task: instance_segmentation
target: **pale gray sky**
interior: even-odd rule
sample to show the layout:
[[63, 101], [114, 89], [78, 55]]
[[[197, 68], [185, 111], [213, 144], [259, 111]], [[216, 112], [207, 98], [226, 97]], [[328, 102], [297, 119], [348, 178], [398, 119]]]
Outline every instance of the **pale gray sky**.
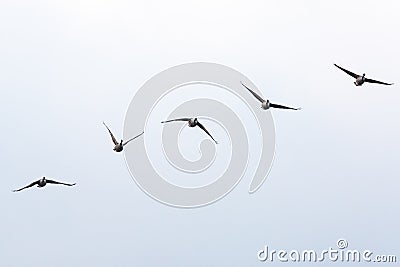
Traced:
[[[268, 245], [275, 249], [325, 249], [335, 245], [338, 238], [346, 238], [353, 249], [369, 249], [381, 254], [400, 254], [399, 235], [399, 176], [398, 159], [400, 128], [398, 124], [400, 91], [399, 1], [195, 1], [15, 1], [3, 0], [0, 6], [0, 111], [2, 115], [2, 144], [1, 155], [3, 181], [0, 193], [0, 237], [0, 266], [248, 266], [267, 265], [257, 260], [257, 251]], [[177, 209], [160, 204], [143, 193], [131, 179], [122, 154], [113, 153], [110, 139], [101, 122], [106, 121], [118, 137], [122, 135], [125, 112], [135, 92], [149, 78], [168, 67], [192, 61], [208, 61], [227, 65], [247, 75], [267, 97], [279, 103], [303, 106], [300, 112], [273, 111], [277, 137], [275, 162], [268, 179], [253, 196], [246, 193], [251, 177], [246, 176], [228, 196], [213, 205], [197, 209]], [[15, 193], [10, 192], [44, 175], [67, 182], [78, 182], [74, 188], [52, 186]], [[334, 67], [333, 63], [373, 78], [396, 83], [390, 87], [371, 84], [355, 87], [352, 78]]]

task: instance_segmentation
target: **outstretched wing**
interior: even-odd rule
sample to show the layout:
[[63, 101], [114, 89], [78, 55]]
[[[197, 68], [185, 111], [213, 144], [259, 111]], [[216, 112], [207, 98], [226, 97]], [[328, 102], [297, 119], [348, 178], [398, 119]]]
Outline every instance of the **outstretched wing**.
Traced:
[[274, 108], [287, 109], [295, 110], [299, 110], [302, 108], [294, 108], [281, 105], [277, 104], [270, 103], [270, 107]]
[[262, 103], [265, 101], [264, 99], [252, 90], [249, 88], [244, 84], [243, 83], [243, 82], [240, 83], [255, 97]]
[[374, 83], [386, 85], [393, 85], [393, 83], [387, 83], [371, 79], [366, 78], [365, 81], [365, 82]]
[[179, 119], [175, 119], [164, 121], [160, 122], [162, 123], [165, 123], [177, 121], [188, 121], [192, 118], [177, 118]]
[[59, 184], [69, 186], [73, 186], [77, 184], [75, 183], [71, 184], [60, 182], [59, 182], [52, 180], [46, 179], [46, 183], [53, 184]]
[[197, 124], [197, 126], [198, 126], [211, 137], [213, 141], [217, 144], [219, 143], [213, 138], [213, 137], [207, 130], [199, 121]]
[[114, 144], [115, 145], [120, 144], [118, 142], [110, 130], [107, 125], [103, 122], [104, 125], [107, 129], [111, 137]]
[[39, 183], [39, 179], [38, 181], [33, 182], [30, 184], [22, 188], [15, 190], [13, 190], [13, 192], [17, 192], [31, 187], [38, 184]]
[[123, 147], [124, 146], [130, 142], [131, 141], [144, 134], [144, 130], [143, 132], [136, 136], [130, 139], [123, 143]]
[[345, 72], [349, 75], [355, 78], [357, 78], [360, 76], [356, 74], [337, 65], [338, 64], [334, 64], [335, 66]]

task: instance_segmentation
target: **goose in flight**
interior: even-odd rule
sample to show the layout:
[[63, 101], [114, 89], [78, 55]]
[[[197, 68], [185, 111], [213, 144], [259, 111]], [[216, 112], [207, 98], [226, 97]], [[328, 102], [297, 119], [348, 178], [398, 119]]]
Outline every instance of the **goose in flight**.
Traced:
[[197, 118], [177, 118], [179, 119], [174, 119], [160, 122], [163, 123], [165, 123], [177, 121], [183, 121], [188, 122], [188, 126], [190, 127], [194, 127], [197, 126], [203, 130], [206, 134], [210, 136], [215, 143], [218, 144], [218, 143], [208, 131], [198, 120]]
[[47, 184], [57, 184], [69, 186], [73, 186], [77, 183], [70, 184], [61, 182], [58, 182], [53, 180], [47, 179], [44, 177], [40, 179], [36, 181], [35, 181], [28, 185], [22, 188], [15, 190], [12, 191], [14, 192], [18, 192], [25, 189], [32, 187], [36, 185], [40, 188], [45, 186]]
[[337, 65], [338, 64], [334, 64], [334, 66], [335, 66], [349, 75], [356, 79], [357, 80], [353, 83], [357, 86], [360, 86], [365, 82], [381, 84], [386, 85], [393, 85], [393, 83], [387, 83], [371, 79], [365, 77], [365, 73], [361, 76], [362, 75], [358, 75]]
[[261, 108], [265, 110], [269, 109], [270, 108], [290, 109], [293, 110], [301, 110], [301, 108], [294, 108], [281, 105], [272, 103], [268, 100], [263, 99], [263, 98], [256, 93], [241, 82], [242, 85], [256, 98], [262, 103]]
[[124, 146], [126, 145], [131, 141], [144, 134], [144, 132], [143, 132], [136, 136], [124, 142], [122, 139], [119, 143], [116, 139], [111, 131], [105, 123], [103, 122], [104, 125], [107, 129], [111, 137], [112, 141], [114, 144], [115, 145], [113, 149], [116, 152], [120, 152], [122, 151]]

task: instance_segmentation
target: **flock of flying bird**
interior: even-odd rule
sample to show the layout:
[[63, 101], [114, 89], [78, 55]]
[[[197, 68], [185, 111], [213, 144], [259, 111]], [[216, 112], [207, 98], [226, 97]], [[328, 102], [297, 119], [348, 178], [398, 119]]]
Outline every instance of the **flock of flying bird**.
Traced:
[[[261, 109], [267, 110], [270, 108], [286, 109], [295, 110], [299, 110], [302, 108], [294, 108], [273, 103], [272, 103], [267, 99], [265, 99], [256, 93], [248, 87], [241, 81], [242, 86], [248, 90], [257, 100], [261, 102]], [[356, 86], [360, 86], [366, 82], [371, 83], [375, 83], [385, 85], [393, 85], [393, 83], [387, 83], [371, 79], [365, 77], [365, 73], [361, 75], [356, 74], [335, 64], [333, 65], [346, 73], [356, 79], [354, 83]], [[183, 122], [187, 122], [188, 126], [192, 128], [198, 126], [202, 130], [217, 144], [219, 144], [205, 127], [204, 125], [199, 122], [197, 118], [178, 118], [160, 122], [162, 123], [177, 122], [181, 121]], [[34, 186], [36, 185], [40, 188], [46, 186], [46, 184], [56, 184], [68, 186], [73, 186], [77, 183], [72, 184], [51, 180], [44, 177], [25, 186], [17, 190], [13, 190], [13, 192], [17, 192]], [[114, 146], [113, 150], [116, 152], [120, 152], [123, 151], [123, 147], [133, 140], [139, 137], [144, 134], [144, 131], [136, 136], [124, 142], [123, 142], [122, 138], [119, 143], [107, 125], [103, 122], [104, 125], [107, 129], [111, 137]]]

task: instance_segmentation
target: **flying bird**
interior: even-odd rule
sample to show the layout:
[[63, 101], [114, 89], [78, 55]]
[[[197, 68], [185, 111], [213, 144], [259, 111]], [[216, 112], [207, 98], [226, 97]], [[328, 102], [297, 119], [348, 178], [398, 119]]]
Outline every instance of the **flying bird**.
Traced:
[[40, 188], [46, 186], [46, 184], [57, 184], [69, 186], [73, 186], [77, 183], [70, 184], [61, 182], [58, 182], [53, 180], [47, 179], [44, 177], [40, 179], [36, 181], [35, 181], [28, 185], [22, 188], [15, 190], [13, 190], [13, 192], [17, 192], [34, 186], [36, 185]]
[[256, 93], [241, 82], [242, 85], [256, 98], [262, 103], [261, 108], [265, 110], [269, 109], [270, 108], [290, 109], [293, 110], [301, 110], [301, 108], [294, 108], [281, 105], [272, 103], [268, 100], [263, 99], [263, 98]]
[[353, 83], [357, 86], [360, 86], [365, 82], [381, 84], [386, 85], [393, 85], [393, 83], [387, 83], [371, 79], [365, 77], [365, 72], [362, 76], [354, 73], [341, 67], [336, 64], [333, 65], [335, 66], [349, 75], [356, 79], [357, 80]]
[[114, 144], [115, 145], [113, 149], [116, 152], [120, 152], [122, 151], [124, 146], [126, 145], [131, 141], [144, 134], [144, 132], [143, 132], [136, 136], [130, 139], [125, 142], [123, 142], [122, 138], [120, 142], [118, 142], [111, 131], [105, 123], [103, 122], [104, 125], [107, 129], [111, 137], [112, 141]]
[[206, 134], [210, 136], [215, 143], [218, 144], [218, 143], [208, 131], [198, 120], [197, 118], [177, 118], [179, 119], [174, 119], [160, 122], [163, 123], [167, 123], [177, 121], [183, 121], [188, 122], [188, 126], [190, 127], [194, 127], [197, 126], [203, 130]]

